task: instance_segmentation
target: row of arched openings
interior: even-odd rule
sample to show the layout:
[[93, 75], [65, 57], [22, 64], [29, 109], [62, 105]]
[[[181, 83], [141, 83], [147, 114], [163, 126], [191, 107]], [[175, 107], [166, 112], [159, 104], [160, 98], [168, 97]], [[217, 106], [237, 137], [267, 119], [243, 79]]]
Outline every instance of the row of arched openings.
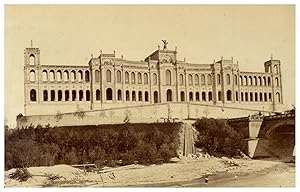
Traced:
[[[56, 94], [55, 90], [43, 90], [43, 101], [77, 101], [77, 91], [75, 90], [70, 91], [68, 90], [63, 91], [59, 89]], [[261, 93], [254, 92], [256, 93], [241, 92], [240, 99], [242, 101], [249, 102], [247, 101], [253, 102], [251, 101], [260, 102], [272, 102], [272, 93]], [[127, 90], [125, 93], [125, 101], [142, 101], [149, 102], [149, 95], [148, 91], [143, 92], [141, 91], [135, 92], [137, 91], [131, 91], [131, 92]], [[208, 95], [206, 95], [206, 92], [201, 92], [201, 101], [212, 101], [212, 92], [208, 92]], [[200, 93], [198, 92], [195, 93], [195, 99], [193, 92], [189, 92], [189, 101], [200, 101]], [[106, 88], [106, 100], [113, 100], [113, 92], [111, 88]], [[37, 101], [37, 94], [35, 89], [30, 89], [30, 101]], [[172, 90], [168, 89], [166, 95], [168, 102], [173, 100]], [[226, 91], [226, 101], [232, 101], [233, 99], [231, 90]], [[84, 96], [84, 91], [80, 90], [78, 93], [78, 100], [83, 102]], [[85, 101], [90, 101], [91, 99], [90, 91], [86, 89], [85, 94]], [[100, 100], [101, 94], [100, 89], [96, 89], [96, 100]], [[117, 100], [122, 100], [122, 91], [118, 89], [117, 94]], [[181, 90], [180, 97], [180, 101], [185, 101], [185, 92]], [[281, 100], [280, 94], [278, 91], [276, 94], [276, 102], [280, 104]], [[158, 93], [156, 90], [154, 93], [154, 103], [158, 103]], [[218, 93], [218, 101], [222, 101], [222, 95], [220, 90]], [[236, 92], [236, 102], [239, 98], [238, 92]]]
[[[270, 86], [272, 85], [271, 78], [272, 77], [260, 77], [262, 76], [256, 77], [257, 76], [251, 77], [252, 76], [247, 77], [246, 75], [244, 76], [240, 76], [240, 85], [243, 86]], [[275, 77], [275, 86], [279, 87], [280, 86], [278, 77]]]

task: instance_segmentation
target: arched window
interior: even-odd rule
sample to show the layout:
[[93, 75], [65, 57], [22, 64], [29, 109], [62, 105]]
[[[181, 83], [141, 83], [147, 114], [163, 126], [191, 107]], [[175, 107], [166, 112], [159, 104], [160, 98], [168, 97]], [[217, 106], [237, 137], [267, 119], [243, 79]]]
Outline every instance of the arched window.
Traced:
[[258, 78], [259, 82], [259, 86], [262, 86], [262, 80], [260, 76]]
[[119, 70], [117, 70], [117, 83], [121, 83], [122, 82], [122, 78], [121, 71]]
[[269, 101], [272, 102], [272, 93], [269, 93]]
[[129, 74], [126, 70], [125, 75], [125, 83], [128, 84], [129, 84]]
[[69, 101], [70, 95], [69, 94], [69, 90], [66, 90], [65, 93], [65, 101]]
[[62, 101], [62, 91], [60, 90], [58, 90], [58, 101]]
[[142, 84], [142, 76], [140, 72], [138, 72], [137, 76], [138, 84]]
[[99, 89], [97, 89], [96, 92], [96, 100], [99, 101], [100, 99], [100, 94], [101, 94]]
[[53, 90], [51, 90], [50, 94], [51, 92], [51, 101], [55, 101], [55, 91]]
[[236, 99], [235, 97], [236, 101], [239, 101], [238, 94], [237, 90], [236, 92]]
[[244, 101], [243, 92], [241, 92], [241, 101]]
[[201, 76], [201, 85], [205, 85], [205, 75], [203, 73]]
[[264, 101], [267, 102], [267, 93], [264, 93]]
[[190, 75], [189, 73], [188, 78], [189, 85], [193, 85], [193, 78], [191, 74]]
[[195, 76], [195, 85], [199, 85], [199, 77], [196, 73]]
[[49, 76], [49, 80], [52, 82], [53, 82], [55, 78], [54, 75], [54, 70], [50, 70]]
[[206, 93], [204, 92], [202, 92], [202, 101], [206, 101]]
[[90, 81], [89, 71], [86, 70], [85, 73], [85, 81], [88, 82]]
[[43, 82], [47, 82], [48, 76], [47, 78], [48, 74], [47, 76], [47, 71], [45, 70], [43, 70], [42, 75], [42, 80]]
[[227, 85], [230, 85], [230, 75], [228, 73], [226, 76], [226, 81]]
[[217, 84], [220, 85], [221, 83], [221, 75], [219, 74], [217, 74]]
[[106, 71], [106, 82], [111, 82], [111, 72], [108, 68]]
[[275, 74], [278, 74], [278, 68], [276, 64], [274, 67], [274, 70]]
[[64, 81], [68, 81], [69, 79], [69, 73], [66, 69], [64, 72]]
[[254, 93], [250, 92], [250, 100], [252, 103], [253, 99], [253, 94]]
[[195, 100], [198, 101], [200, 101], [200, 96], [199, 92], [196, 92], [196, 96]]
[[79, 101], [82, 101], [83, 99], [83, 91], [81, 89], [79, 92]]
[[249, 85], [252, 86], [253, 85], [252, 78], [253, 77], [249, 76]]
[[100, 71], [99, 70], [95, 70], [95, 82], [100, 82]]
[[181, 73], [179, 76], [180, 85], [183, 85], [184, 83], [184, 77]]
[[135, 73], [133, 71], [131, 74], [131, 84], [135, 84]]
[[266, 78], [267, 77], [263, 77], [263, 85], [266, 86], [267, 85]]
[[113, 99], [113, 95], [112, 90], [111, 88], [107, 88], [106, 91], [106, 100], [112, 100]]
[[268, 86], [271, 86], [271, 79], [272, 78], [268, 77]]
[[221, 91], [218, 91], [218, 101], [221, 101], [222, 100]]
[[35, 72], [36, 71], [32, 70], [30, 72], [30, 81], [33, 82], [35, 81]]
[[130, 94], [128, 90], [126, 92], [126, 101], [130, 101]]
[[259, 96], [260, 102], [262, 102], [263, 101], [263, 97], [261, 92], [260, 91]]
[[277, 77], [275, 79], [275, 83], [278, 88], [279, 86], [279, 81]]
[[145, 102], [148, 102], [149, 100], [149, 96], [148, 91], [145, 91]]
[[168, 89], [167, 92], [167, 101], [172, 101], [172, 90]]
[[29, 58], [29, 63], [30, 65], [34, 65], [35, 63], [35, 57], [32, 53]]
[[245, 101], [248, 101], [248, 92], [245, 92]]
[[243, 79], [241, 75], [240, 78], [240, 85], [243, 86]]
[[180, 96], [181, 94], [181, 101], [184, 102], [185, 100], [185, 95], [184, 91], [181, 91]]
[[227, 101], [232, 101], [232, 94], [231, 90], [228, 90], [227, 93]]
[[166, 83], [167, 85], [171, 85], [171, 71], [167, 69], [165, 72], [166, 76]]
[[72, 70], [70, 75], [70, 79], [73, 83], [75, 81], [76, 77], [75, 71], [73, 70]]
[[212, 92], [210, 92], [212, 91], [208, 92], [208, 100], [211, 101], [212, 101]]
[[237, 75], [233, 76], [235, 77], [235, 81], [234, 79], [235, 82], [235, 85], [238, 85], [238, 80]]
[[36, 94], [36, 90], [32, 89], [30, 91], [30, 101], [37, 101]]
[[141, 101], [142, 101], [142, 92], [140, 90], [138, 93], [138, 100]]
[[61, 81], [62, 79], [62, 73], [59, 69], [56, 74], [56, 79], [57, 81]]
[[257, 86], [257, 78], [258, 77], [254, 76], [254, 85]]
[[153, 75], [153, 85], [157, 85], [157, 76], [155, 72]]
[[122, 100], [122, 91], [119, 89], [117, 93], [118, 95], [118, 97], [117, 97], [119, 101]]
[[91, 100], [90, 97], [90, 91], [88, 90], [86, 90], [86, 101], [90, 101]]
[[244, 85], [247, 86], [248, 85], [248, 81], [247, 76], [244, 76]]
[[258, 99], [258, 95], [257, 92], [255, 92], [254, 97], [254, 98], [257, 103]]
[[132, 91], [132, 101], [136, 101], [136, 92], [134, 91]]
[[189, 101], [193, 101], [193, 92], [189, 92]]
[[146, 73], [144, 73], [144, 84], [148, 84], [148, 74]]
[[72, 90], [72, 101], [76, 101], [76, 90]]
[[158, 103], [158, 92], [156, 90], [154, 93], [154, 103]]
[[43, 101], [48, 101], [48, 92], [49, 91], [45, 90], [43, 92]]
[[207, 81], [208, 85], [212, 85], [212, 77], [209, 73], [207, 76]]
[[78, 73], [78, 81], [82, 81], [83, 79], [83, 74], [81, 70], [79, 70]]

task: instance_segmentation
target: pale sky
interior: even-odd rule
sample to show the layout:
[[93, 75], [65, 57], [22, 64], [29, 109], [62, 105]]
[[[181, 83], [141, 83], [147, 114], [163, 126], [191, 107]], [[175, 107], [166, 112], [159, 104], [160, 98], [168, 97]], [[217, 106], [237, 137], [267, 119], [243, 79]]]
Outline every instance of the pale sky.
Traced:
[[117, 57], [123, 55], [128, 60], [142, 60], [156, 49], [159, 44], [162, 48], [162, 39], [167, 39], [169, 43], [167, 48], [172, 49], [177, 46], [179, 60], [186, 58], [187, 62], [206, 64], [211, 64], [214, 59], [218, 60], [222, 57], [230, 59], [232, 55], [235, 61], [239, 60], [240, 71], [264, 72], [264, 61], [269, 60], [272, 54], [274, 59], [281, 59], [281, 64], [283, 83], [283, 93], [284, 103], [288, 105], [295, 104], [295, 7], [286, 5], [261, 5], [257, 6], [251, 5], [236, 6], [226, 5], [220, 6], [198, 5], [141, 5], [137, 6], [129, 5], [122, 6], [96, 5], [50, 5], [5, 5], [5, 117], [9, 125], [15, 125], [16, 114], [24, 113], [24, 102], [23, 69], [24, 61], [23, 52], [25, 47], [30, 47], [30, 40], [33, 40], [34, 47], [39, 47], [41, 52], [40, 59], [42, 64], [82, 64], [86, 65], [91, 55], [98, 56], [101, 48], [104, 53], [111, 53], [116, 50]]

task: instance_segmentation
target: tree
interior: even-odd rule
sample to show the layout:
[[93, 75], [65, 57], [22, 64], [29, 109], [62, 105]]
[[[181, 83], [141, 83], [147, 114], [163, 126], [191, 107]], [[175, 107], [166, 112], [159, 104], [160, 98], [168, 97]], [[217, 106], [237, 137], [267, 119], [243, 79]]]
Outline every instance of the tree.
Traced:
[[210, 155], [221, 156], [223, 155], [231, 157], [239, 154], [238, 150], [243, 149], [242, 138], [242, 134], [236, 131], [227, 124], [225, 120], [217, 119], [209, 118], [211, 119], [203, 118], [195, 122], [194, 126], [198, 132], [198, 137], [195, 146], [209, 153]]

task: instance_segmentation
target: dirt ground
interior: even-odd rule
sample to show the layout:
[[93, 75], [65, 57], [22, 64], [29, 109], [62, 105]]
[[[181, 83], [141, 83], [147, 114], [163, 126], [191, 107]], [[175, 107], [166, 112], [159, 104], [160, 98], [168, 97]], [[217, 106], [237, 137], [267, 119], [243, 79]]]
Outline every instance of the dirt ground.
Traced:
[[[195, 158], [175, 159], [177, 162], [158, 165], [142, 166], [144, 165], [131, 165], [114, 168], [105, 167], [99, 171], [88, 172], [66, 165], [59, 165], [48, 167], [32, 167], [28, 168], [29, 173], [33, 176], [23, 183], [11, 178], [8, 176], [16, 170], [12, 169], [5, 172], [5, 187], [65, 187], [69, 186], [92, 187], [111, 187], [134, 186], [145, 186], [149, 185], [158, 186], [164, 186], [165, 183], [188, 182], [201, 178], [206, 175], [212, 178], [216, 175], [224, 174], [232, 176], [236, 175], [241, 176], [245, 175], [266, 173], [276, 171], [276, 167], [280, 167], [283, 163], [278, 161], [262, 160], [230, 159], [226, 158], [216, 158], [212, 157], [208, 158]], [[176, 185], [180, 187], [185, 185]], [[226, 186], [226, 182], [222, 184]], [[198, 187], [202, 185], [194, 185]], [[172, 186], [171, 184], [165, 186]]]

